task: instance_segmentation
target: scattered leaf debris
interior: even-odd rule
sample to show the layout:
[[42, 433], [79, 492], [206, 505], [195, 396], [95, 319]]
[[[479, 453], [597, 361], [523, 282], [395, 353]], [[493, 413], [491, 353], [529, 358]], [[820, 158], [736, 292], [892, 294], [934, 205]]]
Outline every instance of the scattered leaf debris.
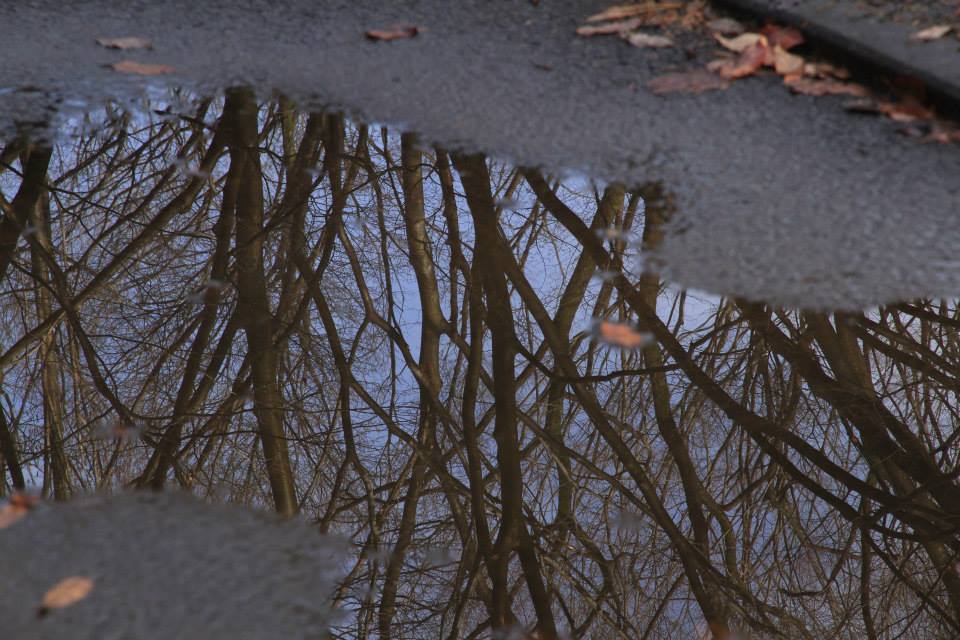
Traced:
[[117, 72], [147, 76], [154, 76], [168, 74], [175, 72], [174, 68], [168, 65], [160, 64], [142, 63], [130, 60], [123, 60], [109, 66]]
[[148, 39], [140, 37], [122, 37], [112, 38], [100, 37], [96, 39], [96, 43], [103, 47], [110, 49], [124, 50], [147, 49], [153, 49], [152, 41]]
[[[792, 93], [818, 97], [832, 95], [857, 98], [845, 106], [848, 110], [880, 115], [900, 123], [918, 123], [909, 135], [924, 136], [923, 142], [951, 143], [960, 141], [959, 127], [942, 119], [924, 104], [923, 96], [893, 87], [899, 98], [880, 101], [866, 86], [852, 82], [849, 70], [821, 61], [809, 61], [802, 55], [791, 50], [804, 44], [804, 34], [796, 28], [770, 22], [752, 30], [733, 18], [712, 16], [703, 0], [692, 0], [685, 3], [651, 1], [616, 5], [586, 18], [587, 24], [577, 28], [577, 34], [583, 36], [615, 35], [638, 48], [662, 48], [675, 46], [677, 32], [698, 30], [711, 35], [724, 50], [701, 69], [668, 73], [648, 81], [647, 88], [655, 94], [688, 93], [694, 94], [728, 89], [732, 81], [754, 76], [770, 68]], [[910, 39], [919, 42], [935, 40], [955, 31], [960, 37], [960, 25], [941, 24], [918, 31]], [[651, 33], [650, 28], [660, 29], [663, 33]], [[695, 56], [688, 51], [688, 59]]]
[[698, 94], [710, 91], [725, 90], [730, 86], [730, 80], [704, 69], [697, 69], [691, 71], [665, 74], [650, 80], [647, 86], [654, 94], [661, 95], [678, 92]]
[[51, 610], [70, 606], [87, 597], [94, 585], [94, 581], [90, 577], [80, 576], [72, 576], [62, 580], [48, 590], [44, 595], [41, 606], [37, 612], [38, 617], [43, 617]]
[[910, 38], [912, 41], [919, 42], [927, 42], [937, 40], [942, 38], [954, 30], [954, 26], [942, 24], [940, 25], [936, 25], [923, 29], [913, 34]]
[[422, 27], [410, 25], [396, 25], [387, 29], [379, 30], [369, 30], [364, 33], [368, 39], [376, 41], [390, 41], [415, 37], [424, 30]]
[[10, 526], [25, 516], [39, 501], [38, 497], [22, 493], [13, 493], [5, 505], [0, 506], [0, 530]]

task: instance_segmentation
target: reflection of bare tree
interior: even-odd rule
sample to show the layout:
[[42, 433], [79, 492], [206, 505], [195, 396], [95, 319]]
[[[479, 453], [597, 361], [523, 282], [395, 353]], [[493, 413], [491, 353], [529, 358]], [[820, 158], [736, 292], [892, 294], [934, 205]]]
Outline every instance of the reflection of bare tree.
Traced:
[[[0, 433], [4, 492], [38, 483], [57, 500], [93, 488], [180, 485], [206, 496], [302, 514], [355, 542], [357, 555], [336, 597], [353, 615], [334, 632], [339, 637], [477, 637], [516, 627], [535, 637], [727, 637], [734, 628], [762, 637], [953, 637], [960, 631], [957, 452], [958, 312], [954, 301], [923, 301], [860, 314], [799, 313], [738, 300], [705, 300], [663, 286], [654, 273], [632, 274], [635, 254], [658, 246], [673, 206], [668, 192], [654, 183], [635, 190], [567, 181], [471, 155], [422, 148], [414, 136], [349, 124], [336, 115], [300, 115], [283, 99], [258, 106], [252, 93], [240, 89], [182, 114], [158, 118], [109, 112], [104, 126], [49, 149], [14, 139], [2, 151], [0, 243], [2, 370]], [[593, 317], [632, 324], [656, 338], [638, 349], [619, 349], [590, 337]]]

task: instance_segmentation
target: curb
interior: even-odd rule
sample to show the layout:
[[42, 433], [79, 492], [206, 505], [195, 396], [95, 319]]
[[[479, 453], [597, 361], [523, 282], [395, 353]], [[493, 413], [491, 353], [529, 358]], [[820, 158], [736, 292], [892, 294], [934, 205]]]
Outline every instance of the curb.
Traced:
[[788, 3], [783, 0], [711, 0], [712, 4], [736, 14], [758, 20], [770, 19], [800, 29], [811, 43], [836, 57], [847, 58], [859, 72], [877, 76], [903, 76], [919, 80], [926, 87], [927, 97], [944, 113], [958, 118], [960, 111], [960, 42], [949, 36], [942, 40], [920, 44], [909, 41], [912, 30], [902, 24], [872, 20], [862, 14], [854, 14], [837, 9], [834, 2], [815, 0]]

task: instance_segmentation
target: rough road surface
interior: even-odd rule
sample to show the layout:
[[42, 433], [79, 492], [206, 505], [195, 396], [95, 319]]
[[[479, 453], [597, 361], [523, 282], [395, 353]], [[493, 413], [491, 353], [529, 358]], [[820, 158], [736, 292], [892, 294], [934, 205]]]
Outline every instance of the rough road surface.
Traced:
[[[370, 2], [142, 0], [138, 2], [99, 0], [71, 3], [39, 0], [0, 5], [0, 39], [6, 59], [0, 74], [0, 122], [44, 119], [51, 100], [70, 99], [74, 108], [118, 93], [139, 91], [146, 81], [123, 77], [101, 66], [125, 57], [172, 65], [179, 71], [168, 80], [211, 90], [246, 81], [265, 91], [280, 89], [306, 104], [343, 108], [373, 121], [394, 123], [421, 132], [427, 141], [490, 152], [525, 163], [580, 170], [633, 183], [660, 179], [676, 193], [681, 213], [663, 251], [667, 276], [692, 287], [791, 305], [852, 307], [925, 295], [960, 294], [960, 149], [897, 135], [897, 123], [843, 112], [843, 98], [793, 96], [772, 76], [743, 80], [727, 91], [694, 96], [657, 97], [645, 88], [647, 81], [664, 72], [702, 67], [706, 58], [688, 59], [683, 50], [641, 51], [613, 38], [578, 38], [573, 32], [586, 16], [612, 3], [604, 1], [547, 0], [536, 6], [520, 1], [495, 6], [479, 1]], [[95, 37], [124, 35], [152, 37], [155, 51], [125, 54], [96, 47]], [[415, 24], [428, 30], [416, 38], [388, 43], [366, 41], [363, 32], [399, 23]]]
[[[199, 638], [220, 639], [323, 638], [332, 618], [327, 602], [340, 570], [342, 544], [320, 536], [314, 527], [299, 522], [279, 522], [278, 517], [227, 506], [206, 504], [184, 493], [126, 493], [111, 497], [83, 497], [66, 504], [44, 504], [0, 532], [0, 635], [11, 640], [95, 640]], [[93, 589], [81, 601], [38, 618], [37, 611], [46, 591], [70, 575], [93, 579]]]

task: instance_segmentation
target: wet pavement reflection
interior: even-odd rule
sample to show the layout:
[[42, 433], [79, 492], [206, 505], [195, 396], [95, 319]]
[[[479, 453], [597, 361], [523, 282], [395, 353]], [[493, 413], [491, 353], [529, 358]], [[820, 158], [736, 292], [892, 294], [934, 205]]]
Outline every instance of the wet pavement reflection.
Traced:
[[4, 141], [0, 167], [0, 447], [4, 494], [34, 488], [57, 501], [95, 489], [185, 487], [205, 498], [273, 509], [350, 540], [353, 555], [332, 600], [344, 616], [330, 622], [333, 637], [640, 637], [933, 638], [960, 634], [960, 492], [958, 416], [960, 310], [956, 299], [915, 299], [868, 309], [803, 309], [691, 290], [666, 280], [662, 248], [680, 211], [669, 183], [607, 184], [583, 175], [561, 176], [478, 154], [431, 146], [412, 133], [356, 122], [335, 113], [305, 113], [283, 97], [264, 99], [237, 88], [211, 99], [171, 91], [136, 113], [112, 107], [68, 118], [52, 144], [25, 135]]

